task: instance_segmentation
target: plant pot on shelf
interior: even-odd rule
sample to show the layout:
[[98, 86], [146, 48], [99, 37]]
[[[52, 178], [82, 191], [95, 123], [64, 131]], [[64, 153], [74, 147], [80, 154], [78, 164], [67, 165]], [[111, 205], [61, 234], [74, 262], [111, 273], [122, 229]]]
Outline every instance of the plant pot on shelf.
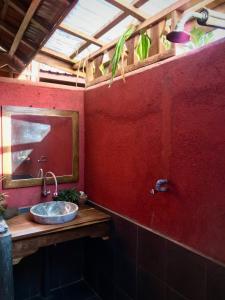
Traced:
[[86, 203], [88, 199], [87, 195], [82, 191], [80, 191], [80, 195], [78, 200], [78, 204], [81, 205], [87, 204]]

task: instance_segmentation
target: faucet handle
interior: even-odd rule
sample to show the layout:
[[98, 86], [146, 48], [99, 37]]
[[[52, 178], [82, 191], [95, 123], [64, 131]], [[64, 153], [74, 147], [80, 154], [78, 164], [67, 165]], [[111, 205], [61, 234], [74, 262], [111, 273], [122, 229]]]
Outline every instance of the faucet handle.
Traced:
[[54, 192], [53, 194], [53, 198], [59, 197], [58, 196], [58, 192]]
[[42, 191], [42, 195], [46, 197], [46, 196], [50, 195], [51, 191], [49, 190], [43, 189]]

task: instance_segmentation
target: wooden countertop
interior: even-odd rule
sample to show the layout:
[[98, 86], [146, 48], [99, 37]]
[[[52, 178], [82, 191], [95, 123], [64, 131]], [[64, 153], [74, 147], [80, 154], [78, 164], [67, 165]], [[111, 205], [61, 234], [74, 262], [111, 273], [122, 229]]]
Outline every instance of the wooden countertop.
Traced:
[[30, 213], [21, 214], [7, 221], [8, 226], [12, 237], [14, 258], [28, 255], [36, 251], [38, 248], [66, 241], [83, 237], [107, 237], [109, 232], [109, 224], [110, 216], [103, 212], [95, 208], [86, 205], [79, 208], [78, 214], [74, 220], [68, 223], [53, 225], [44, 225], [36, 223], [32, 220]]

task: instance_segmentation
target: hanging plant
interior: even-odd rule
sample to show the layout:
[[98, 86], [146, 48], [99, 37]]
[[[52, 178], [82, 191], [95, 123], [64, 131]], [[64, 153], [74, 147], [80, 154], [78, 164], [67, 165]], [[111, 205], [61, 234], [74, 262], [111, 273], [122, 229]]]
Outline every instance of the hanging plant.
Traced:
[[119, 39], [115, 47], [115, 49], [111, 62], [112, 68], [112, 72], [110, 85], [111, 85], [118, 69], [119, 64], [121, 61], [121, 72], [124, 77], [124, 59], [126, 55], [126, 47], [125, 43], [131, 36], [135, 29], [135, 26], [133, 25], [129, 27]]
[[211, 32], [207, 33], [200, 28], [198, 27], [194, 27], [191, 31], [190, 33], [191, 37], [191, 43], [190, 47], [193, 48], [197, 48], [207, 44], [212, 40], [213, 36], [213, 32]]
[[198, 48], [207, 44], [211, 42], [213, 38], [213, 32], [209, 32], [207, 33], [200, 28], [198, 27], [193, 27], [191, 31], [190, 32], [190, 36], [191, 36], [190, 40], [191, 41], [186, 44], [182, 45], [179, 47], [185, 51], [187, 51]]
[[139, 60], [141, 61], [147, 58], [148, 56], [151, 45], [151, 39], [146, 32], [142, 32], [139, 37], [138, 43], [136, 48], [136, 52]]

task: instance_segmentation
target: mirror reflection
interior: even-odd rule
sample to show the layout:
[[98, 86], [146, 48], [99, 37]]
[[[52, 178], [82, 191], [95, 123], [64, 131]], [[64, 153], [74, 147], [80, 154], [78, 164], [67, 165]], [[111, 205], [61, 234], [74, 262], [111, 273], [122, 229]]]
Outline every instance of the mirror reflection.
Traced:
[[[41, 179], [46, 172], [50, 170], [57, 176], [57, 180], [63, 182], [72, 181], [78, 177], [78, 172], [77, 168], [78, 164], [78, 112], [50, 110], [30, 108], [14, 107], [3, 107], [3, 163], [4, 175], [7, 179], [3, 181], [5, 187], [12, 187], [25, 186], [39, 184]], [[31, 180], [38, 179], [35, 181]]]

